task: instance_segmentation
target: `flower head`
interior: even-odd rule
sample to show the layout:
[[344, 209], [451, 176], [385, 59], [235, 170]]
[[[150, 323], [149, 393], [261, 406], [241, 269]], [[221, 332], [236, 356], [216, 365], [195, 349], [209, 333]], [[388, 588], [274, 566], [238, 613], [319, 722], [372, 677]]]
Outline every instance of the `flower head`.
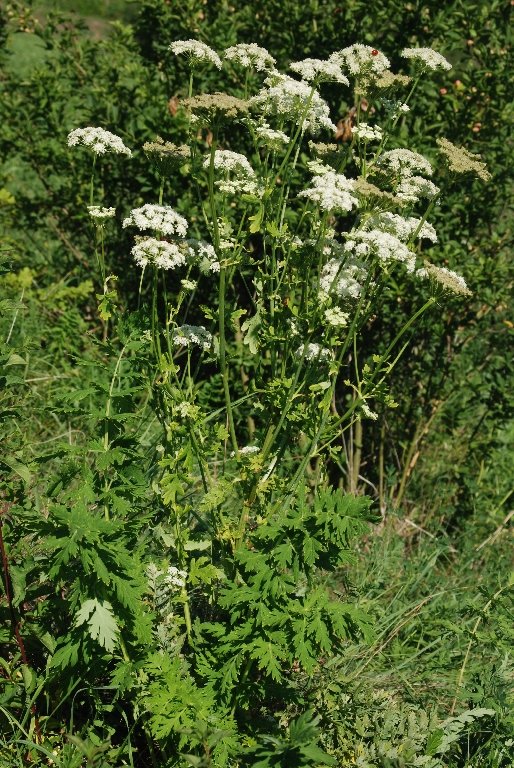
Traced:
[[365, 222], [363, 229], [367, 231], [374, 229], [380, 229], [393, 235], [403, 242], [408, 242], [415, 234], [418, 239], [427, 239], [435, 243], [437, 242], [437, 235], [433, 226], [429, 223], [415, 217], [406, 217], [390, 212], [382, 212], [371, 215]]
[[194, 66], [198, 62], [209, 62], [221, 70], [222, 63], [220, 58], [217, 53], [204, 43], [193, 39], [183, 41], [176, 41], [170, 44], [169, 49], [176, 55], [186, 55], [189, 60], [190, 66]]
[[273, 68], [275, 64], [275, 60], [266, 49], [259, 46], [255, 43], [243, 43], [227, 48], [224, 52], [224, 57], [227, 61], [231, 61], [237, 63], [247, 69], [252, 68], [258, 71], [265, 71]]
[[197, 346], [205, 351], [209, 351], [212, 345], [212, 335], [202, 326], [183, 325], [178, 327], [174, 330], [172, 335], [173, 343], [177, 346], [186, 346], [184, 347]]
[[107, 152], [112, 152], [120, 154], [125, 154], [130, 157], [132, 153], [130, 149], [125, 146], [121, 138], [99, 127], [87, 127], [73, 130], [68, 134], [67, 143], [70, 147], [81, 145], [85, 146], [91, 149], [95, 155], [104, 154]]
[[312, 187], [301, 191], [298, 197], [306, 197], [318, 205], [322, 210], [331, 211], [347, 212], [358, 205], [358, 199], [351, 194], [354, 186], [354, 181], [345, 177], [344, 175], [338, 174], [331, 170], [328, 170], [321, 175], [314, 176], [312, 180]]
[[469, 172], [474, 173], [484, 181], [490, 180], [491, 174], [487, 171], [485, 163], [481, 161], [480, 156], [473, 154], [464, 148], [455, 145], [445, 138], [438, 138], [436, 141], [442, 153], [445, 157], [451, 170], [457, 173], [464, 173]]
[[472, 295], [463, 277], [455, 272], [444, 267], [439, 267], [426, 261], [423, 269], [417, 270], [416, 275], [421, 278], [429, 278], [440, 288], [444, 291], [467, 296]]
[[[293, 121], [297, 121], [303, 117], [303, 128], [313, 134], [318, 133], [323, 127], [335, 133], [336, 127], [330, 119], [330, 113], [328, 105], [308, 84], [274, 71], [265, 79], [265, 87], [250, 100], [250, 107], [258, 109], [265, 115], [273, 115]], [[308, 108], [305, 115], [306, 104]]]
[[123, 228], [132, 225], [137, 227], [140, 231], [153, 230], [165, 235], [177, 235], [185, 238], [187, 232], [188, 226], [186, 219], [179, 214], [171, 207], [151, 204], [146, 204], [139, 208], [133, 209], [128, 217], [123, 220]]
[[386, 70], [390, 68], [390, 63], [385, 55], [370, 46], [359, 44], [355, 44], [335, 52], [329, 58], [329, 60], [338, 64], [342, 67], [347, 69], [352, 75], [357, 76], [381, 75]]
[[316, 361], [321, 362], [331, 360], [333, 357], [332, 352], [328, 349], [316, 343], [308, 343], [306, 344], [302, 344], [295, 352], [296, 357], [302, 358], [309, 363]]
[[116, 209], [113, 207], [103, 207], [96, 205], [87, 205], [88, 211], [91, 218], [98, 222], [102, 222], [109, 218], [114, 218]]
[[361, 122], [351, 130], [356, 137], [365, 141], [380, 141], [382, 137], [383, 133], [382, 129], [378, 126], [372, 126], [365, 122]]
[[421, 71], [442, 69], [443, 70], [448, 70], [452, 69], [452, 66], [442, 55], [430, 48], [424, 47], [418, 48], [407, 48], [403, 49], [400, 55], [404, 58], [411, 59], [415, 61], [421, 69]]
[[186, 252], [176, 244], [150, 237], [141, 239], [134, 246], [131, 251], [137, 265], [144, 268], [149, 264], [165, 270], [173, 269], [185, 265], [187, 260]]
[[342, 72], [340, 64], [332, 60], [323, 60], [312, 58], [307, 58], [301, 61], [291, 63], [289, 68], [301, 76], [302, 80], [309, 82], [323, 82], [327, 81], [336, 82], [349, 85], [348, 79]]

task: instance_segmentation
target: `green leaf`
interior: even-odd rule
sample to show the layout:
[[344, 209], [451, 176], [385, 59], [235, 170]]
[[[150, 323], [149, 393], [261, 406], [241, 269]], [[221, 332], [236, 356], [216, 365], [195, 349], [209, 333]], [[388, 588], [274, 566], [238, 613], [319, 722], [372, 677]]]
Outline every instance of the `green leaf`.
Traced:
[[90, 636], [108, 651], [113, 652], [116, 646], [119, 629], [114, 616], [111, 604], [105, 600], [102, 604], [95, 598], [86, 601], [82, 605], [75, 618], [75, 626], [80, 626], [87, 622]]

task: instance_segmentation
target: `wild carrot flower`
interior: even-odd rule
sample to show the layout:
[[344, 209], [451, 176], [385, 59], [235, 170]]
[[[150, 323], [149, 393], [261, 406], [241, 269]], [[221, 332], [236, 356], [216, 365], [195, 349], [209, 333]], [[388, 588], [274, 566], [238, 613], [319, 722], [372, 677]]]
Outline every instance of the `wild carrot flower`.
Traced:
[[212, 335], [202, 326], [183, 325], [178, 327], [173, 331], [172, 337], [175, 345], [188, 347], [193, 346], [197, 346], [205, 351], [209, 351], [212, 345]]
[[225, 59], [239, 64], [245, 68], [252, 68], [258, 71], [273, 69], [275, 64], [275, 60], [265, 48], [261, 47], [254, 43], [241, 43], [226, 49], [223, 54]]
[[406, 48], [402, 50], [400, 55], [405, 58], [414, 60], [420, 67], [422, 71], [442, 69], [443, 70], [448, 70], [452, 69], [452, 66], [442, 55], [430, 48], [421, 47], [419, 48]]
[[145, 267], [150, 264], [165, 270], [173, 269], [185, 265], [187, 260], [186, 253], [176, 243], [172, 243], [150, 237], [139, 240], [131, 251], [135, 261], [140, 267]]
[[216, 273], [220, 271], [220, 263], [217, 257], [214, 247], [210, 244], [200, 240], [192, 239], [188, 239], [185, 241], [199, 266], [201, 272], [205, 274], [210, 272], [212, 273]]
[[419, 176], [411, 176], [407, 175], [402, 178], [395, 191], [396, 197], [405, 202], [416, 202], [421, 198], [432, 199], [440, 192], [439, 188], [431, 181]]
[[99, 127], [87, 127], [73, 130], [68, 134], [67, 143], [70, 147], [81, 145], [88, 147], [97, 155], [112, 152], [120, 154], [125, 154], [130, 157], [132, 154], [131, 150], [125, 146], [121, 138]]
[[308, 344], [303, 344], [296, 350], [295, 355], [299, 358], [303, 357], [307, 362], [331, 360], [333, 357], [332, 352], [328, 349], [316, 343], [306, 343]]
[[180, 215], [172, 207], [150, 204], [146, 204], [139, 208], [133, 209], [128, 217], [123, 220], [123, 228], [132, 225], [137, 227], [140, 231], [153, 230], [165, 235], [177, 235], [183, 237], [187, 235], [188, 224], [185, 218]]
[[204, 43], [193, 39], [183, 41], [176, 41], [170, 44], [169, 49], [176, 55], [186, 55], [189, 60], [190, 65], [193, 66], [198, 62], [209, 62], [219, 69], [222, 67], [222, 62], [217, 53]]

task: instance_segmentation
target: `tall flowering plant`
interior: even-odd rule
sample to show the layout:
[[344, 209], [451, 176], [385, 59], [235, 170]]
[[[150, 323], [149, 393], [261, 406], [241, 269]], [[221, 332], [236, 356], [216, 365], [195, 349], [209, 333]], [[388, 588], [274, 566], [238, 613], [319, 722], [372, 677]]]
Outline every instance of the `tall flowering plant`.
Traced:
[[[187, 57], [191, 72], [187, 96], [181, 103], [188, 126], [179, 145], [160, 138], [143, 148], [162, 181], [156, 199], [125, 212], [122, 225], [134, 234], [132, 266], [140, 271], [139, 306], [132, 318], [116, 318], [115, 295], [106, 293], [106, 259], [102, 234], [102, 310], [113, 317], [113, 342], [122, 341], [107, 399], [101, 452], [123, 454], [129, 427], [114, 429], [115, 393], [130, 366], [143, 366], [145, 382], [132, 404], [139, 419], [128, 461], [143, 461], [151, 490], [145, 492], [146, 538], [139, 555], [151, 628], [142, 636], [116, 615], [115, 602], [110, 600], [112, 654], [117, 641], [140, 696], [138, 706], [146, 713], [149, 732], [163, 750], [188, 748], [205, 756], [207, 734], [221, 733], [211, 744], [216, 765], [227, 764], [240, 747], [236, 723], [245, 711], [293, 699], [296, 674], [311, 673], [346, 638], [371, 632], [370, 619], [353, 600], [335, 598], [325, 584], [352, 559], [352, 541], [373, 518], [368, 498], [345, 494], [328, 480], [341, 463], [341, 435], [365, 419], [376, 419], [378, 408], [395, 407], [387, 384], [422, 315], [452, 294], [470, 295], [464, 278], [438, 263], [437, 234], [429, 218], [439, 199], [432, 160], [398, 143], [398, 127], [407, 125], [417, 82], [430, 71], [451, 68], [445, 58], [430, 49], [405, 49], [402, 54], [412, 68], [412, 76], [393, 73], [384, 53], [359, 43], [334, 53], [327, 60], [307, 59], [290, 64], [291, 75], [276, 71], [273, 56], [255, 44], [235, 45], [220, 55], [196, 40], [173, 42], [172, 53]], [[389, 343], [364, 360], [360, 354], [362, 335], [382, 302], [401, 291], [420, 297], [412, 316], [405, 317]], [[194, 94], [194, 73], [204, 66], [226, 67], [242, 85], [238, 93]], [[83, 144], [97, 156], [108, 151], [130, 154], [121, 140], [101, 129], [85, 128], [70, 133], [69, 145]], [[450, 171], [488, 174], [479, 158], [443, 139], [435, 149]], [[113, 477], [104, 475], [99, 491], [104, 522], [131, 518], [121, 504], [112, 502]], [[197, 207], [186, 211], [173, 196], [172, 177], [179, 170], [189, 178]], [[324, 95], [339, 88], [349, 114], [342, 137]], [[115, 212], [95, 201], [93, 175], [89, 212], [98, 227]], [[91, 626], [83, 603], [76, 626]], [[122, 460], [103, 461], [115, 476]], [[144, 685], [135, 663], [146, 658]]]

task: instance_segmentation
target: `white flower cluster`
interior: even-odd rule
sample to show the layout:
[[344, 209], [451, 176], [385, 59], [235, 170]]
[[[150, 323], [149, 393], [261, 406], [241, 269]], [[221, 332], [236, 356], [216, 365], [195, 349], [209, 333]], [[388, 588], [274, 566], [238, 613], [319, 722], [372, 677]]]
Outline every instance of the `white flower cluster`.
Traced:
[[[260, 452], [260, 446], [245, 446], [241, 448], [240, 447], [239, 452], [240, 456], [249, 456]], [[232, 458], [235, 456], [235, 452], [233, 450], [230, 454]]]
[[354, 299], [358, 298], [362, 290], [363, 284], [367, 276], [367, 271], [363, 263], [358, 259], [348, 253], [344, 258], [331, 258], [323, 267], [320, 277], [319, 298], [321, 302], [325, 302], [330, 295], [341, 299]]
[[331, 350], [327, 349], [316, 343], [309, 343], [305, 344], [302, 344], [295, 352], [296, 357], [301, 358], [303, 357], [307, 362], [318, 361], [324, 361], [331, 360], [333, 357]]
[[[232, 172], [236, 174], [253, 178], [256, 174], [245, 156], [239, 153], [229, 150], [215, 150], [213, 164], [215, 169], [221, 169], [227, 172]], [[204, 160], [203, 167], [208, 169], [211, 161], [210, 155]]]
[[83, 145], [89, 148], [97, 155], [105, 154], [107, 152], [112, 152], [120, 154], [125, 154], [130, 157], [132, 154], [131, 150], [125, 146], [121, 138], [99, 127], [87, 127], [73, 130], [68, 134], [67, 141], [68, 146], [72, 147], [79, 145]]
[[175, 345], [188, 347], [193, 346], [197, 346], [205, 351], [209, 351], [212, 345], [212, 335], [202, 326], [183, 325], [178, 327], [173, 331], [172, 337]]
[[320, 175], [314, 176], [312, 180], [313, 186], [300, 192], [298, 197], [305, 197], [318, 205], [322, 210], [346, 212], [358, 205], [358, 199], [351, 194], [355, 184], [354, 180], [347, 179], [344, 175], [335, 173], [334, 171], [328, 171]]
[[281, 146], [290, 142], [290, 138], [284, 132], [277, 130], [273, 130], [266, 122], [264, 124], [256, 128], [255, 133], [261, 143], [274, 149], [280, 148]]
[[165, 235], [177, 235], [185, 238], [188, 227], [186, 219], [179, 214], [172, 208], [168, 206], [146, 204], [141, 207], [132, 210], [129, 216], [123, 220], [123, 228], [134, 224], [140, 231], [153, 230]]
[[326, 321], [330, 326], [338, 328], [347, 326], [349, 319], [349, 314], [343, 311], [338, 307], [327, 308], [324, 312], [324, 316]]
[[[225, 171], [226, 178], [215, 182], [216, 187], [222, 192], [226, 194], [250, 194], [261, 197], [264, 191], [256, 180], [254, 171], [247, 159], [244, 155], [228, 150], [216, 150], [214, 156], [214, 168]], [[204, 168], [209, 168], [211, 158], [207, 157], [204, 162]], [[228, 179], [230, 173], [234, 174], [235, 178]]]
[[255, 43], [243, 43], [227, 48], [224, 52], [224, 58], [229, 61], [233, 61], [246, 68], [252, 68], [258, 71], [263, 71], [274, 68], [275, 60], [265, 48], [259, 46]]
[[200, 240], [188, 239], [186, 242], [199, 264], [200, 271], [204, 274], [210, 273], [218, 273], [220, 270], [220, 263], [217, 258], [215, 250], [212, 245]]
[[416, 271], [416, 276], [422, 279], [429, 278], [439, 285], [442, 289], [449, 292], [468, 296], [472, 293], [469, 289], [463, 277], [457, 273], [449, 269], [431, 264], [427, 262], [424, 267]]
[[172, 243], [150, 237], [141, 240], [132, 248], [131, 252], [136, 263], [144, 269], [149, 263], [165, 270], [173, 269], [185, 265], [186, 261], [186, 254], [179, 247], [176, 243]]
[[382, 139], [383, 133], [382, 129], [378, 126], [372, 126], [365, 122], [361, 122], [352, 129], [353, 135], [357, 136], [356, 137], [365, 141], [379, 141]]
[[305, 130], [316, 135], [323, 127], [335, 133], [336, 127], [330, 119], [330, 111], [327, 104], [315, 90], [312, 94], [312, 89], [308, 84], [277, 72], [275, 72], [266, 78], [264, 88], [250, 100], [250, 106], [262, 110], [263, 115], [273, 115], [294, 121], [298, 120], [304, 114], [307, 104], [309, 104], [304, 120], [303, 126]]
[[372, 215], [364, 222], [363, 230], [380, 229], [393, 235], [403, 242], [408, 242], [416, 232], [416, 238], [429, 240], [434, 243], [437, 243], [437, 234], [434, 228], [431, 224], [415, 217], [403, 217], [397, 214], [390, 212], [381, 212]]
[[407, 202], [416, 202], [421, 198], [433, 199], [439, 192], [439, 188], [431, 181], [419, 176], [413, 176], [405, 175], [401, 180], [395, 191], [395, 196]]
[[116, 209], [113, 207], [103, 207], [95, 205], [88, 205], [87, 207], [90, 217], [96, 220], [103, 221], [106, 219], [114, 217]]
[[220, 70], [222, 66], [222, 62], [217, 53], [204, 43], [193, 39], [183, 41], [177, 41], [170, 44], [169, 49], [176, 55], [180, 55], [185, 54], [189, 59], [192, 65], [196, 62], [210, 62]]
[[329, 58], [329, 60], [348, 70], [353, 76], [370, 75], [380, 75], [390, 67], [390, 62], [383, 54], [370, 46], [359, 44], [355, 44], [335, 52]]
[[452, 69], [452, 66], [442, 55], [430, 48], [422, 47], [418, 48], [406, 48], [402, 50], [400, 55], [404, 58], [412, 59], [421, 66], [424, 71], [441, 69], [447, 71]]
[[307, 58], [301, 61], [291, 63], [289, 68], [300, 76], [304, 81], [311, 82], [315, 81], [320, 82], [336, 82], [349, 85], [348, 78], [342, 73], [341, 66], [333, 60], [323, 60], [312, 58]]
[[413, 272], [415, 267], [415, 255], [399, 238], [381, 229], [373, 229], [368, 231], [361, 230], [357, 232], [352, 233], [351, 238], [347, 240], [345, 247], [348, 251], [354, 252], [360, 258], [365, 258], [371, 256], [376, 256], [380, 262], [385, 264], [397, 261], [404, 263], [408, 272]]
[[166, 586], [173, 587], [182, 588], [185, 586], [187, 578], [187, 572], [183, 570], [179, 569], [174, 566], [169, 566], [165, 573], [164, 577], [163, 582]]
[[430, 176], [432, 175], [432, 167], [427, 159], [418, 153], [404, 148], [400, 148], [387, 151], [379, 159], [378, 164], [380, 167], [385, 166], [393, 172], [401, 174], [408, 173], [412, 174], [415, 170]]

